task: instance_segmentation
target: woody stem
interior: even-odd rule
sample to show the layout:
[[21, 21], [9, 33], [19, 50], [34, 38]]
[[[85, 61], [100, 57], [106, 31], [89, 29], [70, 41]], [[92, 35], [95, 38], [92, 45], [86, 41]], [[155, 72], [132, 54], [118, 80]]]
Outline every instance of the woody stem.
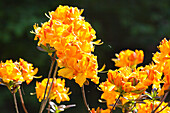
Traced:
[[157, 113], [158, 113], [162, 111], [167, 107], [168, 107], [169, 103], [167, 105], [163, 107], [160, 111], [156, 112]]
[[91, 113], [90, 109], [87, 103], [85, 94], [84, 85], [81, 87], [81, 89], [84, 102], [85, 105], [89, 113]]
[[45, 98], [47, 89], [50, 77], [51, 77], [51, 75], [55, 61], [55, 55], [56, 57], [55, 53], [54, 56], [50, 59], [52, 59], [51, 66], [49, 71], [47, 83], [44, 94], [43, 101]]
[[111, 108], [111, 113], [112, 113], [112, 112], [120, 98], [121, 94], [120, 94], [115, 103], [113, 106], [112, 110]]
[[39, 113], [43, 113], [42, 112], [44, 108], [41, 108], [44, 106], [45, 107], [44, 103], [43, 102], [45, 99], [46, 94], [48, 85], [49, 84], [49, 80], [51, 76], [52, 71], [54, 66], [55, 60], [55, 53], [53, 57], [51, 57], [52, 62], [51, 63], [51, 64], [48, 76], [47, 84], [45, 90], [43, 100], [41, 104], [40, 110]]
[[20, 88], [18, 89], [20, 98], [24, 112], [27, 113], [28, 113], [28, 112], [24, 104], [24, 101], [22, 95], [21, 89]]
[[17, 113], [19, 113], [18, 106], [17, 107], [17, 102], [15, 93], [12, 93], [13, 95], [15, 107]]
[[51, 82], [50, 86], [47, 96], [42, 102], [39, 113], [42, 113], [48, 100], [52, 87], [54, 80], [55, 79], [58, 68], [58, 64], [56, 62], [56, 66], [53, 74], [52, 84]]
[[50, 113], [50, 100], [49, 98], [48, 109], [48, 113]]

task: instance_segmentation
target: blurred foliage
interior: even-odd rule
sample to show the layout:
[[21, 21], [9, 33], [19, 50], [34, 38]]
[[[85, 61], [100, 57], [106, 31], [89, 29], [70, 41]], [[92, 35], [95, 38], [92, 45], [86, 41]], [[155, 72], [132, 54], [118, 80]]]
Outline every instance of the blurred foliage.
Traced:
[[[122, 50], [127, 49], [140, 49], [144, 50], [145, 56], [144, 64], [150, 63], [152, 55], [157, 50], [157, 46], [161, 40], [165, 37], [170, 38], [170, 0], [157, 0], [153, 1], [143, 0], [138, 1], [134, 0], [130, 0], [126, 1], [122, 0], [43, 0], [0, 0], [0, 54], [0, 58], [2, 62], [8, 59], [18, 60], [20, 57], [34, 64], [34, 66], [39, 68], [39, 72], [38, 75], [42, 75], [46, 77], [48, 72], [50, 63], [50, 59], [47, 54], [41, 52], [36, 49], [37, 42], [34, 39], [34, 35], [29, 33], [33, 28], [34, 23], [40, 24], [48, 20], [47, 19], [44, 14], [56, 9], [60, 5], [64, 5], [75, 6], [79, 8], [84, 10], [83, 17], [84, 15], [86, 19], [93, 27], [97, 33], [97, 38], [102, 40], [104, 44], [100, 46], [96, 46], [95, 54], [98, 56], [99, 68], [101, 68], [103, 64], [107, 64], [106, 70], [115, 68], [111, 58], [115, 57], [114, 54], [118, 53]], [[72, 92], [71, 97], [71, 102], [65, 102], [71, 104], [75, 103], [77, 106], [74, 108], [68, 109], [65, 113], [69, 112], [80, 113], [78, 112], [86, 113], [84, 105], [82, 101], [80, 87], [72, 81], [67, 80], [66, 83]], [[25, 93], [24, 97], [26, 106], [31, 113], [36, 113], [39, 109], [39, 103], [35, 96], [30, 96], [29, 92], [35, 92], [35, 80], [28, 86], [25, 84], [23, 85]], [[14, 113], [14, 106], [12, 96], [9, 92], [7, 88], [1, 86], [0, 89], [2, 93], [0, 95], [0, 107], [2, 113]], [[99, 106], [105, 107], [105, 105], [98, 102], [101, 92], [97, 90], [97, 85], [90, 83], [90, 86], [86, 87], [87, 100], [91, 108]], [[99, 74], [101, 81], [105, 81], [106, 74]], [[22, 110], [20, 102], [19, 104], [20, 110]], [[18, 100], [19, 103], [19, 97]]]

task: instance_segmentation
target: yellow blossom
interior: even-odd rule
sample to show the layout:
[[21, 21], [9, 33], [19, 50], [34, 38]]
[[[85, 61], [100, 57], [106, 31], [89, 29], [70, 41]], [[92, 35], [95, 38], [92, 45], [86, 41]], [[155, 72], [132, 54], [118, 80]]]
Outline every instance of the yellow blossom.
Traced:
[[19, 61], [20, 59], [19, 66], [20, 64], [20, 69], [22, 73], [22, 75], [27, 84], [29, 84], [33, 79], [34, 77], [35, 79], [34, 75], [38, 72], [38, 68], [35, 68], [34, 70], [33, 64], [29, 63], [28, 62], [23, 60], [23, 59], [20, 58]]
[[2, 78], [2, 81], [5, 83], [9, 83], [10, 81], [23, 82], [24, 80], [23, 75], [22, 77], [22, 72], [20, 70], [18, 66], [18, 62], [14, 62], [11, 60], [6, 60], [6, 62], [5, 63], [1, 62], [0, 67], [0, 78]]
[[162, 73], [157, 70], [157, 65], [151, 64], [149, 65], [147, 65], [143, 68], [141, 68], [140, 74], [147, 77], [146, 79], [142, 79], [144, 80], [143, 83], [148, 86], [152, 84], [154, 85], [151, 87], [155, 88], [159, 88], [160, 87], [160, 83], [163, 83], [161, 81]]
[[119, 93], [115, 91], [115, 85], [114, 85], [107, 81], [104, 82], [99, 85], [99, 86], [103, 92], [102, 96], [101, 94], [101, 99], [105, 99], [107, 103], [107, 107], [110, 109], [113, 107], [109, 105], [116, 103], [115, 102], [118, 97], [119, 97]]
[[97, 33], [95, 31], [88, 22], [87, 23], [81, 15], [83, 11], [84, 10], [79, 10], [79, 9], [75, 7], [62, 6], [60, 5], [55, 11], [49, 12], [50, 18], [51, 19], [43, 24], [42, 23], [42, 27], [38, 27], [38, 25], [34, 24], [35, 34], [36, 34], [35, 39], [39, 39], [38, 45], [43, 44], [43, 45], [50, 44], [50, 46], [55, 48], [58, 51], [65, 53], [65, 50], [71, 46], [73, 46], [77, 45], [78, 47], [78, 51], [88, 52], [88, 53], [94, 50], [93, 43], [90, 41], [94, 41], [92, 40], [96, 39], [95, 33]]
[[[107, 81], [104, 82], [99, 85], [99, 86], [103, 92], [102, 96], [101, 94], [101, 99], [107, 100], [106, 101], [108, 109], [110, 109], [111, 111], [112, 107], [111, 105], [114, 105], [116, 101], [117, 98], [119, 97], [120, 93], [115, 85], [111, 83], [107, 80]], [[118, 104], [124, 105], [124, 104], [130, 100], [134, 100], [138, 98], [139, 96], [139, 94], [129, 93], [125, 93], [127, 94], [122, 94], [122, 96], [118, 99], [120, 100]]]
[[[54, 100], [55, 99], [57, 103], [60, 103], [62, 101], [69, 101], [70, 99], [68, 95], [69, 95], [69, 88], [65, 88], [65, 82], [64, 78], [63, 80], [59, 78], [55, 79], [54, 80], [51, 91], [49, 97], [50, 100]], [[42, 82], [36, 82], [36, 88], [35, 86], [37, 97], [39, 100], [41, 102], [44, 96], [45, 90], [47, 84], [47, 80], [49, 79], [45, 78]], [[52, 83], [52, 79], [50, 77], [49, 82], [49, 83], [45, 97], [46, 98], [49, 91], [50, 85]]]
[[56, 50], [56, 54], [58, 58], [57, 62], [58, 62], [60, 68], [62, 68], [59, 72], [59, 76], [62, 76], [69, 79], [75, 79], [76, 83], [77, 83], [81, 86], [83, 85], [87, 78], [91, 79], [94, 83], [99, 83], [99, 77], [97, 77], [97, 70], [98, 66], [97, 61], [97, 57], [92, 54], [94, 50], [94, 44], [100, 44], [100, 40], [98, 41], [93, 42], [94, 39], [96, 39], [96, 33], [95, 31], [89, 23], [85, 21], [83, 16], [82, 18], [81, 14], [83, 13], [83, 10], [79, 10], [77, 7], [73, 7], [63, 6], [60, 5], [55, 11], [49, 12], [49, 21], [42, 24], [41, 28], [40, 26], [39, 28], [37, 24], [34, 25], [35, 33], [35, 40], [39, 39], [38, 44], [39, 47], [42, 43], [45, 47], [48, 43], [48, 45]]
[[20, 58], [20, 60], [21, 61], [17, 62], [18, 61], [14, 62], [11, 60], [6, 60], [6, 62], [5, 63], [1, 62], [0, 65], [0, 79], [1, 77], [3, 82], [8, 84], [11, 81], [13, 81], [17, 83], [18, 81], [18, 83], [22, 83], [22, 82], [26, 81], [27, 84], [29, 84], [32, 80], [33, 79], [35, 74], [37, 73], [38, 69], [39, 68], [34, 69], [33, 64], [27, 62]]
[[115, 66], [120, 67], [127, 66], [136, 67], [136, 65], [142, 63], [143, 61], [144, 54], [142, 50], [137, 50], [133, 51], [128, 49], [129, 50], [122, 51], [118, 54], [116, 54], [117, 59], [111, 59], [115, 62]]
[[75, 58], [71, 58], [63, 59], [63, 61], [60, 61], [60, 59], [58, 59], [59, 64], [62, 63], [62, 64], [68, 66], [64, 68], [59, 70], [58, 73], [59, 76], [62, 76], [69, 79], [73, 79], [74, 78], [77, 84], [78, 83], [81, 87], [86, 80], [86, 78], [92, 79], [90, 80], [97, 84], [99, 83], [99, 77], [97, 75], [97, 67], [98, 69], [97, 61], [97, 57], [92, 54], [85, 54], [87, 55], [83, 55], [83, 57], [79, 60]]
[[108, 71], [108, 81], [115, 85], [117, 88], [118, 92], [122, 93], [124, 92], [128, 93], [132, 92], [137, 94], [140, 93], [141, 93], [146, 90], [146, 88], [150, 85], [146, 85], [143, 83], [147, 76], [143, 77], [142, 76], [144, 75], [141, 75], [139, 70], [133, 70], [132, 72], [132, 69], [128, 67], [122, 67], [118, 69], [113, 71], [111, 70]]
[[163, 80], [160, 82], [164, 83], [163, 87], [161, 87], [163, 88], [158, 90], [159, 94], [157, 95], [162, 95], [164, 94], [164, 90], [165, 90], [169, 89], [170, 85], [170, 75], [169, 71], [170, 63], [170, 39], [168, 42], [165, 37], [161, 42], [159, 46], [158, 45], [158, 50], [159, 48], [160, 52], [156, 52], [153, 57], [152, 60], [153, 58], [153, 60], [156, 64], [157, 65], [156, 70], [160, 71], [158, 72], [163, 72], [164, 76]]

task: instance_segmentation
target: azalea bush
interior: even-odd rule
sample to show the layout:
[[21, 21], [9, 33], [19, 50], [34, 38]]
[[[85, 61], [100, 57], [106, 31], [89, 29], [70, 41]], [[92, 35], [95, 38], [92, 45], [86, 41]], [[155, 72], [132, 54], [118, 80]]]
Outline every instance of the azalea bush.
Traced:
[[[57, 113], [62, 112], [66, 109], [80, 106], [75, 104], [67, 105], [62, 105], [61, 102], [67, 101], [71, 101], [70, 95], [71, 93], [69, 86], [65, 86], [65, 79], [71, 80], [74, 79], [81, 89], [84, 102], [88, 113], [114, 113], [118, 108], [125, 113], [139, 113], [143, 112], [148, 113], [165, 113], [170, 112], [169, 102], [164, 102], [170, 90], [170, 75], [169, 71], [170, 65], [170, 40], [164, 38], [161, 42], [156, 53], [153, 53], [152, 61], [147, 65], [141, 66], [137, 65], [143, 63], [144, 53], [142, 50], [123, 50], [112, 59], [118, 69], [112, 70], [105, 70], [105, 63], [101, 69], [98, 68], [97, 56], [94, 53], [95, 47], [104, 43], [100, 39], [96, 39], [96, 31], [92, 27], [85, 19], [85, 17], [81, 16], [83, 10], [76, 7], [62, 6], [60, 5], [56, 10], [45, 14], [49, 20], [40, 25], [38, 24], [33, 25], [34, 29], [30, 32], [35, 35], [34, 40], [38, 40], [37, 49], [43, 52], [46, 52], [51, 59], [51, 65], [49, 71], [48, 78], [44, 78], [43, 76], [35, 76], [39, 69], [33, 67], [33, 64], [29, 63], [21, 58], [17, 61], [8, 60], [0, 63], [0, 83], [8, 87], [9, 91], [13, 94], [16, 112], [19, 113], [16, 96], [16, 92], [18, 92], [21, 100], [24, 111], [28, 113], [25, 105], [20, 86], [25, 81], [28, 85], [35, 77], [37, 80], [35, 90], [37, 98], [41, 104], [38, 112], [41, 113], [46, 109], [48, 113], [52, 112]], [[101, 98], [99, 98], [99, 102], [107, 104], [106, 110], [100, 107], [96, 108], [90, 108], [86, 99], [84, 87], [89, 84], [90, 81], [98, 85], [96, 88], [102, 92]], [[104, 73], [107, 78], [105, 82], [99, 83], [99, 78], [98, 73]], [[38, 78], [43, 78], [43, 81], [38, 81]]]

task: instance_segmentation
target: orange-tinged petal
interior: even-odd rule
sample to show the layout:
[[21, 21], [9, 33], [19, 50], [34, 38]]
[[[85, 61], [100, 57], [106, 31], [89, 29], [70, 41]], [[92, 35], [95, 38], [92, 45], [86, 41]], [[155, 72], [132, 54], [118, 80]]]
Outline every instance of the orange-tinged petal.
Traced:
[[69, 68], [63, 68], [58, 71], [58, 76], [61, 76], [66, 78], [71, 79], [74, 77], [73, 72], [73, 70]]
[[77, 83], [80, 85], [81, 88], [86, 80], [86, 75], [82, 73], [78, 73], [76, 76], [75, 81]]

